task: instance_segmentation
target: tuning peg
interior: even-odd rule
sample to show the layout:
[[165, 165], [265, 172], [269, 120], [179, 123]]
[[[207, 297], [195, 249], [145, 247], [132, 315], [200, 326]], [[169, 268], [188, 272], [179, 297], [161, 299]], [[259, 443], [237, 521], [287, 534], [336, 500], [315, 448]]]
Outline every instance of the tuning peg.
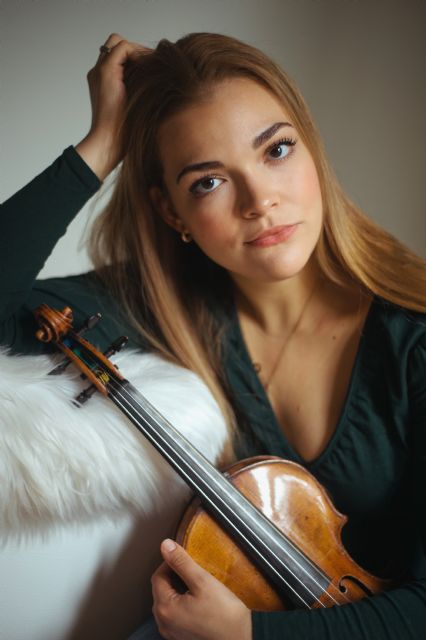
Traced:
[[75, 398], [74, 403], [75, 404], [79, 406], [83, 404], [88, 400], [89, 400], [96, 390], [96, 386], [93, 384], [84, 390]]
[[100, 321], [102, 317], [100, 313], [97, 313], [87, 318], [86, 319], [83, 324], [79, 331], [78, 330], [77, 335], [81, 336], [85, 333], [93, 328]]
[[57, 365], [54, 369], [49, 372], [49, 375], [60, 375], [68, 366], [71, 362], [71, 360], [69, 359], [64, 359], [62, 362]]
[[128, 337], [126, 336], [121, 336], [112, 343], [107, 349], [104, 353], [104, 355], [108, 358], [112, 355], [118, 352], [126, 345], [128, 341]]

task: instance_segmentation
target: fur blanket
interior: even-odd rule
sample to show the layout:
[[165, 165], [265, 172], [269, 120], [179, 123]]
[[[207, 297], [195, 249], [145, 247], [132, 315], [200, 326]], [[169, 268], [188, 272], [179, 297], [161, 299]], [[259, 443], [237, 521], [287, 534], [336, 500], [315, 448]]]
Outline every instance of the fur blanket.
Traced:
[[[49, 372], [57, 361], [48, 356], [9, 356], [4, 351], [0, 353], [0, 530], [10, 532], [19, 531], [73, 522], [83, 522], [101, 516], [111, 516], [119, 510], [131, 508], [145, 516], [165, 509], [190, 492], [183, 482], [147, 441], [110, 401], [97, 393], [82, 407], [77, 407], [71, 402], [86, 385], [72, 365], [60, 376], [48, 376]], [[191, 372], [169, 363], [152, 354], [128, 353], [124, 351], [114, 358], [124, 375], [211, 461], [217, 460], [226, 442], [227, 432], [220, 410], [205, 385]]]

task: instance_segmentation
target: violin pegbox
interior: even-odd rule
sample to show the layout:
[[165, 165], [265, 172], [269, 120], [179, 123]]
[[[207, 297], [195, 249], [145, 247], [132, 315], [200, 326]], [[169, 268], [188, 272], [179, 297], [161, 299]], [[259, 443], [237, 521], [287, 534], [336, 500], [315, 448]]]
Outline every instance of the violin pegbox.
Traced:
[[[103, 355], [108, 358], [118, 352], [127, 344], [128, 340], [128, 336], [121, 336], [112, 343], [106, 350]], [[94, 384], [92, 384], [81, 392], [75, 399], [75, 402], [79, 407], [92, 397], [97, 388]], [[119, 368], [116, 364], [112, 365], [118, 370]], [[86, 377], [83, 373], [82, 376]]]
[[[98, 313], [86, 318], [81, 327], [76, 333], [76, 335], [81, 337], [88, 331], [95, 327], [102, 317], [100, 313]], [[61, 375], [73, 360], [66, 358], [51, 371], [49, 375]], [[42, 341], [47, 341], [45, 337], [49, 336], [52, 329], [48, 326], [47, 330], [44, 326], [36, 333], [36, 337]], [[65, 307], [61, 312], [56, 312], [66, 317], [72, 324], [72, 311], [69, 307]], [[47, 305], [41, 305], [36, 311], [42, 307], [48, 308]], [[85, 374], [80, 374], [83, 379], [86, 377]], [[50, 322], [52, 322], [52, 316], [49, 315]], [[35, 319], [38, 319], [37, 315]]]
[[44, 342], [54, 342], [59, 349], [65, 354], [66, 360], [58, 365], [51, 373], [56, 375], [62, 372], [71, 362], [76, 365], [81, 372], [82, 378], [89, 380], [92, 384], [76, 398], [76, 402], [80, 405], [88, 400], [97, 389], [104, 395], [108, 395], [111, 382], [123, 381], [123, 376], [119, 373], [117, 368], [108, 358], [122, 349], [128, 341], [127, 336], [121, 336], [110, 345], [103, 353], [97, 350], [92, 344], [82, 337], [84, 333], [94, 327], [101, 318], [101, 314], [96, 314], [88, 318], [79, 331], [75, 331], [72, 325], [73, 317], [72, 310], [67, 306], [61, 311], [52, 309], [47, 305], [43, 304], [34, 311], [35, 318], [40, 327], [36, 334], [37, 338]]

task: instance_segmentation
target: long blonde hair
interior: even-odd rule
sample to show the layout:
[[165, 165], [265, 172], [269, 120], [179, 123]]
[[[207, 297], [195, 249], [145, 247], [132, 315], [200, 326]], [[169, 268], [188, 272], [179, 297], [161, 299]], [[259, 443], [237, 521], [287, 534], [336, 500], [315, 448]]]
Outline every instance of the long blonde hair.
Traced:
[[[202, 377], [218, 401], [229, 424], [234, 424], [228, 389], [221, 364], [222, 324], [215, 314], [215, 302], [230, 286], [226, 272], [207, 258], [194, 244], [188, 245], [162, 220], [149, 198], [149, 187], [162, 185], [162, 172], [157, 149], [157, 136], [160, 125], [172, 115], [198, 100], [216, 83], [232, 77], [246, 77], [254, 80], [278, 97], [314, 159], [321, 186], [324, 211], [324, 225], [316, 250], [319, 266], [326, 277], [341, 285], [358, 284], [361, 290], [378, 295], [393, 303], [415, 310], [426, 311], [425, 263], [384, 230], [367, 218], [343, 193], [327, 161], [320, 138], [301, 94], [286, 74], [262, 52], [233, 38], [217, 34], [199, 33], [186, 36], [174, 43], [163, 40], [152, 53], [143, 53], [137, 61], [128, 64], [125, 73], [128, 102], [122, 130], [122, 142], [125, 155], [111, 200], [93, 228], [91, 239], [91, 251], [95, 266], [109, 288], [121, 301], [131, 321], [151, 347], [167, 358], [193, 370]], [[114, 266], [104, 270], [106, 263]]]

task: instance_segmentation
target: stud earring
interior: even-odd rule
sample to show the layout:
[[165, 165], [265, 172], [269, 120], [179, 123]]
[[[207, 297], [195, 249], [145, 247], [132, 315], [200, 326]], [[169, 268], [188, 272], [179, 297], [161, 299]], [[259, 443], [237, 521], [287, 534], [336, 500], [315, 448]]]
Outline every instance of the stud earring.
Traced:
[[184, 243], [189, 243], [192, 241], [192, 237], [190, 234], [187, 230], [185, 230], [181, 232], [181, 238]]

